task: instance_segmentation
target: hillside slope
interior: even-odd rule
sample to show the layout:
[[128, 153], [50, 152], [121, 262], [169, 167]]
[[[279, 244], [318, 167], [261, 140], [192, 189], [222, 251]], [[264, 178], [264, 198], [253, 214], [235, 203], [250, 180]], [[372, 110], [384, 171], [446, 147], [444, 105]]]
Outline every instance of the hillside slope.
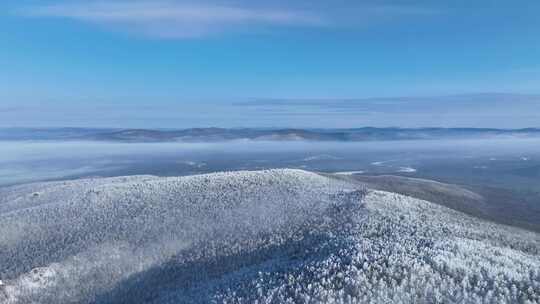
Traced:
[[352, 303], [419, 303], [452, 302], [475, 303], [479, 300], [490, 302], [540, 302], [540, 238], [538, 234], [483, 221], [432, 203], [392, 193], [361, 189], [358, 184], [299, 170], [269, 170], [254, 172], [233, 172], [173, 178], [162, 178], [147, 176], [82, 180], [25, 185], [0, 189], [0, 303]]
[[427, 179], [388, 175], [371, 176], [367, 175], [351, 175], [347, 176], [337, 176], [338, 178], [358, 181], [371, 189], [393, 192], [429, 201], [477, 217], [503, 224], [527, 229], [540, 233], [540, 209], [534, 201], [529, 203], [518, 194], [506, 189], [486, 186], [463, 186], [445, 183]]

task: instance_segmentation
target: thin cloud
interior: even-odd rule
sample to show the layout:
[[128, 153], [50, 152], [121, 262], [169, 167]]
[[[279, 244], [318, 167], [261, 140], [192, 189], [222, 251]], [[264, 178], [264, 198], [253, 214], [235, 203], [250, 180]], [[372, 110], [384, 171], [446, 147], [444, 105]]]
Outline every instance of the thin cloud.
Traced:
[[305, 27], [324, 26], [325, 22], [322, 17], [308, 12], [288, 9], [270, 9], [236, 6], [230, 6], [211, 4], [149, 1], [137, 2], [125, 2], [109, 1], [107, 2], [85, 2], [28, 7], [18, 10], [17, 14], [29, 17], [39, 17], [64, 18], [104, 25], [108, 25], [153, 36], [175, 38], [195, 37], [237, 28], [252, 26], [300, 26]]
[[433, 8], [408, 5], [392, 5], [361, 1], [352, 1], [344, 5], [325, 6], [316, 1], [298, 1], [291, 3], [277, 1], [272, 3], [273, 7], [254, 1], [241, 0], [219, 4], [215, 1], [201, 1], [195, 2], [158, 0], [154, 1], [147, 0], [133, 1], [112, 0], [112, 1], [94, 1], [66, 2], [58, 4], [29, 6], [15, 11], [17, 15], [29, 17], [52, 18], [63, 18], [100, 25], [112, 30], [120, 30], [154, 37], [171, 38], [184, 38], [205, 36], [211, 34], [233, 31], [252, 31], [263, 28], [278, 27], [360, 27], [398, 20], [424, 18], [441, 13]]

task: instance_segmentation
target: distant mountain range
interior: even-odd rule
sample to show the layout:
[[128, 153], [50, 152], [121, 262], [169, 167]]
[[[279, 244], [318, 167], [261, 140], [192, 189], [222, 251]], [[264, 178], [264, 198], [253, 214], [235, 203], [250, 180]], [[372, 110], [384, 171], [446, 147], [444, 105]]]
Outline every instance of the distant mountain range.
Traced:
[[394, 140], [462, 139], [508, 137], [540, 137], [540, 129], [536, 128], [516, 129], [472, 128], [384, 128], [364, 127], [362, 128], [340, 129], [295, 129], [291, 128], [277, 129], [239, 128], [232, 129], [222, 128], [195, 128], [176, 130], [139, 129], [108, 129], [86, 128], [47, 128], [43, 129], [23, 128], [8, 128], [0, 129], [0, 140], [82, 140], [128, 142], [214, 142], [234, 140], [285, 141], [335, 141], [348, 142]]

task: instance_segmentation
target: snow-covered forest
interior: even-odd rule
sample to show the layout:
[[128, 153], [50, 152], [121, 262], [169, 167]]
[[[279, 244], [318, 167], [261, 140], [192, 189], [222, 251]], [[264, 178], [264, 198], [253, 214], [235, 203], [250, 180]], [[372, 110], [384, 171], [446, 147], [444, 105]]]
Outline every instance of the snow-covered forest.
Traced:
[[248, 171], [166, 178], [147, 176], [85, 179], [14, 186], [0, 189], [0, 303], [322, 303], [540, 303], [540, 235], [535, 233], [478, 219], [436, 204], [392, 193], [366, 189], [362, 184], [299, 170]]

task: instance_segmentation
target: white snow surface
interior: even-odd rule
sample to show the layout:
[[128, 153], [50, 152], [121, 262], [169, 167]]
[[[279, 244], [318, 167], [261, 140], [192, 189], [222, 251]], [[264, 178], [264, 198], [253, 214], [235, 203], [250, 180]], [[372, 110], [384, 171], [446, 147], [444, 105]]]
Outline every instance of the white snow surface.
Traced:
[[339, 175], [350, 175], [361, 174], [365, 173], [365, 171], [359, 170], [357, 171], [346, 171], [334, 172], [334, 174]]
[[167, 178], [148, 176], [91, 179], [23, 185], [0, 189], [0, 303], [456, 303], [538, 303], [540, 299], [540, 236], [535, 233], [483, 221], [435, 204], [392, 193], [363, 189], [359, 184], [339, 180], [300, 170], [247, 171]]
[[304, 158], [303, 161], [309, 162], [310, 161], [329, 160], [338, 160], [342, 158], [335, 156], [327, 154], [321, 154], [319, 155], [315, 155]]
[[397, 171], [397, 172], [410, 173], [414, 173], [418, 171], [414, 168], [410, 167], [400, 167]]

